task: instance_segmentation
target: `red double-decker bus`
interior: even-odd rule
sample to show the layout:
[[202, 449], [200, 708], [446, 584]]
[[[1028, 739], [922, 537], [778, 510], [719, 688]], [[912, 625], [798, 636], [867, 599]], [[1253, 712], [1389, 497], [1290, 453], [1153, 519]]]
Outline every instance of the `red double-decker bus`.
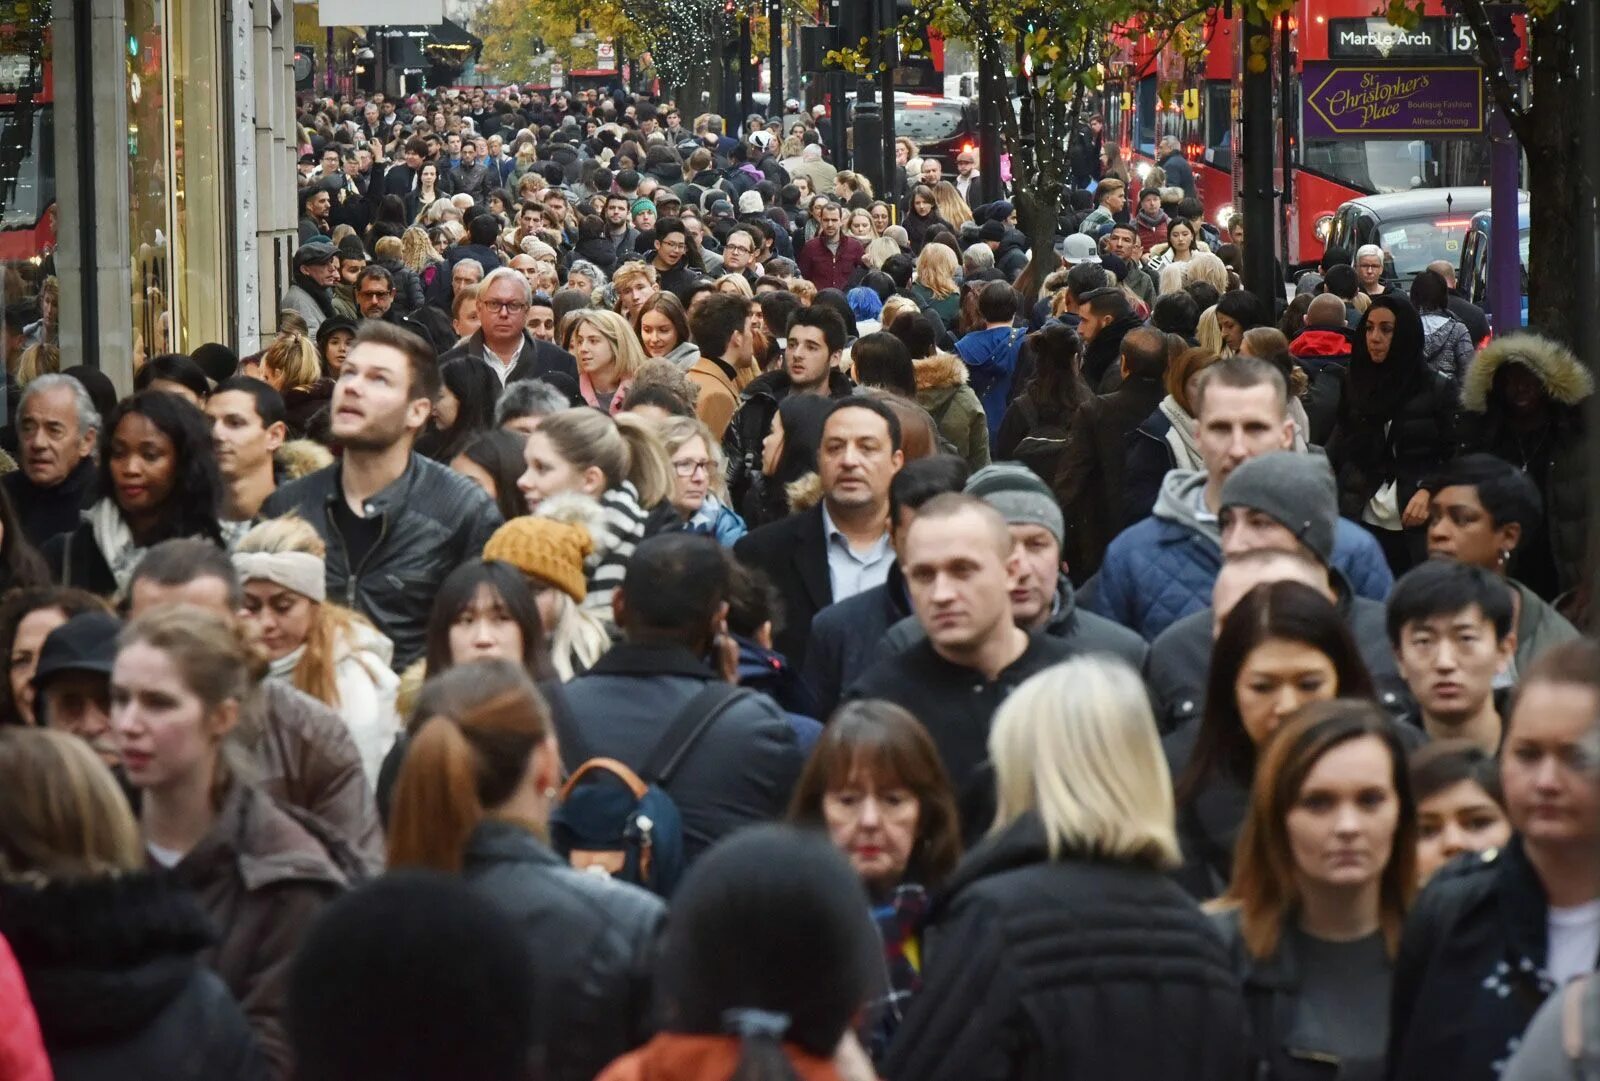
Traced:
[[[1428, 0], [1419, 27], [1406, 32], [1373, 15], [1373, 0], [1298, 0], [1289, 19], [1287, 93], [1279, 96], [1274, 112], [1279, 190], [1286, 194], [1282, 229], [1290, 264], [1312, 264], [1320, 258], [1333, 212], [1345, 201], [1359, 196], [1432, 187], [1476, 186], [1489, 182], [1489, 141], [1481, 135], [1451, 136], [1421, 131], [1368, 138], [1300, 139], [1302, 76], [1307, 62], [1347, 60], [1356, 63], [1476, 64], [1475, 39], [1465, 23], [1447, 13], [1444, 0]], [[1116, 138], [1130, 162], [1154, 164], [1160, 138], [1171, 133], [1181, 140], [1209, 219], [1221, 226], [1232, 212], [1238, 187], [1233, 150], [1237, 135], [1239, 18], [1228, 19], [1214, 9], [1204, 27], [1205, 51], [1198, 63], [1138, 32], [1118, 34], [1102, 104], [1108, 139]], [[1284, 68], [1282, 49], [1274, 49], [1274, 66]]]
[[53, 119], [53, 85], [50, 32], [47, 24], [38, 30], [26, 26], [0, 25], [0, 261], [39, 261], [56, 247], [56, 205]]

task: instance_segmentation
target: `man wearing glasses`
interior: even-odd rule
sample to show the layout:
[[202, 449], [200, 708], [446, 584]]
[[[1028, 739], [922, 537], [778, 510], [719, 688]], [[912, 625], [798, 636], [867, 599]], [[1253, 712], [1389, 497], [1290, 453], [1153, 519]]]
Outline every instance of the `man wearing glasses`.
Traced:
[[564, 389], [577, 387], [576, 359], [553, 343], [534, 339], [525, 329], [533, 295], [528, 280], [518, 271], [508, 267], [494, 270], [479, 284], [476, 302], [481, 329], [439, 358], [441, 364], [460, 357], [477, 357], [488, 365], [504, 386], [514, 381], [551, 376], [564, 376], [568, 383], [556, 378], [550, 381]]
[[759, 247], [756, 238], [746, 229], [738, 228], [729, 232], [723, 246], [722, 270], [724, 275], [735, 274], [742, 275], [753, 287], [758, 275], [751, 266]]
[[699, 278], [689, 258], [689, 238], [684, 226], [678, 218], [663, 218], [656, 223], [652, 265], [656, 268], [658, 286], [663, 290], [674, 292], [687, 306], [689, 289]]

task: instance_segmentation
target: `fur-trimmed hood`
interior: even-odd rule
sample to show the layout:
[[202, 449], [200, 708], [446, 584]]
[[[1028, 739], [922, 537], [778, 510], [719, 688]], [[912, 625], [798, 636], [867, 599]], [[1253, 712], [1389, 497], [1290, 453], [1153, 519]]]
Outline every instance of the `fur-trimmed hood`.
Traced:
[[605, 527], [605, 510], [597, 499], [579, 492], [564, 492], [541, 501], [534, 515], [585, 528], [590, 536], [593, 549], [585, 561], [586, 568], [594, 566], [617, 545], [618, 537]]
[[1466, 411], [1487, 413], [1489, 395], [1496, 374], [1504, 364], [1520, 362], [1536, 374], [1552, 399], [1562, 405], [1575, 406], [1594, 392], [1593, 378], [1573, 353], [1558, 343], [1535, 334], [1521, 333], [1498, 338], [1478, 353], [1469, 366], [1462, 385], [1461, 402]]
[[938, 351], [931, 356], [913, 361], [918, 392], [959, 387], [968, 382], [968, 373], [965, 365], [958, 356]]
[[822, 501], [823, 493], [820, 475], [815, 472], [809, 472], [785, 486], [785, 493], [789, 502], [790, 514], [797, 514], [809, 509]]

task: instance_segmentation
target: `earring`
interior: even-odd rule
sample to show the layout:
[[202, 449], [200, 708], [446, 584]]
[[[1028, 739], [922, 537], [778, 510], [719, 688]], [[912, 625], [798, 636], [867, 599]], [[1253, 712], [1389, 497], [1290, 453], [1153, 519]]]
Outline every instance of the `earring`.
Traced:
[[552, 785], [545, 788], [542, 793], [543, 797], [547, 800], [554, 801], [559, 793], [559, 789]]
[[1507, 549], [1502, 549], [1499, 554], [1499, 561], [1502, 566], [1508, 563], [1511, 557], [1511, 550]]

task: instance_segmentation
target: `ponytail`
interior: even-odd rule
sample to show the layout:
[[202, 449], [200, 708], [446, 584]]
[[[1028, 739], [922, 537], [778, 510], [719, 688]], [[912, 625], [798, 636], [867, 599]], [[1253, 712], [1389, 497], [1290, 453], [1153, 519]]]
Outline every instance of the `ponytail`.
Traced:
[[394, 789], [392, 814], [390, 822], [388, 863], [390, 868], [418, 867], [459, 874], [466, 841], [485, 813], [477, 795], [477, 754], [453, 719], [437, 716], [428, 719], [411, 739]]
[[661, 439], [649, 422], [628, 414], [621, 414], [614, 419], [628, 452], [628, 466], [626, 479], [632, 482], [638, 493], [640, 505], [647, 510], [670, 498], [675, 490], [675, 483], [669, 456]]

